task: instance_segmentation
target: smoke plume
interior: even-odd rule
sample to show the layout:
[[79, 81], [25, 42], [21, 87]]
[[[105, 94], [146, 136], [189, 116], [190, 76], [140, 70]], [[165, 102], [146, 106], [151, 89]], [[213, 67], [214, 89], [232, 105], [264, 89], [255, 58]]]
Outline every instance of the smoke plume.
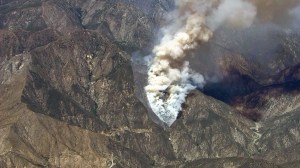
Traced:
[[177, 0], [175, 3], [177, 8], [168, 16], [169, 24], [162, 28], [163, 37], [158, 45], [153, 48], [153, 57], [149, 64], [148, 77], [148, 84], [145, 88], [149, 104], [153, 111], [158, 117], [163, 122], [170, 126], [176, 119], [178, 114], [182, 109], [182, 103], [184, 103], [187, 95], [191, 90], [204, 87], [205, 82], [204, 77], [190, 69], [189, 62], [185, 59], [192, 51], [210, 40], [213, 35], [213, 32], [221, 26], [224, 26], [245, 28], [250, 26], [256, 17], [256, 7], [247, 1], [239, 0], [214, 0], [210, 1], [204, 0]]

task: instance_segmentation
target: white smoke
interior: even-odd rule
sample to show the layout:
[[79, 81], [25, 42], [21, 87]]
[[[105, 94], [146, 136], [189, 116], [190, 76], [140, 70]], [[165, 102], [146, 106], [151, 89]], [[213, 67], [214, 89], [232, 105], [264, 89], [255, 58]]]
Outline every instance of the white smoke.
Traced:
[[176, 0], [176, 9], [172, 14], [170, 18], [173, 22], [169, 25], [163, 28], [164, 35], [161, 40], [160, 44], [154, 47], [153, 52], [154, 57], [149, 66], [148, 77], [148, 84], [145, 88], [149, 104], [153, 111], [159, 118], [163, 122], [170, 126], [176, 120], [178, 113], [182, 110], [182, 106], [188, 93], [198, 87], [202, 88], [205, 83], [204, 77], [200, 74], [193, 72], [189, 67], [189, 62], [185, 60], [190, 51], [198, 47], [203, 43], [209, 41], [213, 34], [213, 31], [222, 25], [229, 26], [247, 27], [251, 25], [256, 15], [256, 8], [248, 2], [241, 0], [214, 0], [210, 1], [204, 0]]

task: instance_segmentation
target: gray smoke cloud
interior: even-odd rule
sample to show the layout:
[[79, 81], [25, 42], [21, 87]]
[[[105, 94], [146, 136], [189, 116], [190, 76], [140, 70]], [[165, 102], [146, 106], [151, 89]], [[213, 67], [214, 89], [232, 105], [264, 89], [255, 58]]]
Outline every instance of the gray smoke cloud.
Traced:
[[290, 10], [289, 9], [289, 14], [292, 18], [293, 16], [293, 20], [291, 24], [292, 24], [292, 28], [297, 29], [295, 30], [299, 30], [300, 28], [300, 3], [298, 6]]
[[239, 28], [247, 28], [254, 22], [257, 12], [256, 7], [247, 1], [241, 0], [214, 0], [210, 1], [204, 0], [175, 0], [176, 8], [168, 17], [169, 24], [162, 28], [163, 36], [159, 44], [154, 47], [153, 52], [153, 58], [149, 61], [148, 78], [148, 84], [145, 88], [148, 102], [152, 110], [160, 120], [170, 126], [173, 124], [182, 108], [182, 106], [188, 93], [196, 88], [200, 88], [204, 86], [205, 82], [204, 78], [201, 74], [197, 73], [190, 69], [189, 63], [186, 58], [189, 54], [192, 51], [210, 40], [213, 35], [213, 32], [221, 26], [225, 26]]
[[256, 7], [251, 4], [248, 2], [240, 0], [225, 0], [215, 9], [213, 9], [212, 13], [207, 18], [207, 23], [210, 28], [214, 31], [215, 30], [222, 25], [226, 25], [232, 27], [232, 26], [237, 27], [249, 27], [253, 22], [255, 18], [256, 14]]
[[252, 2], [257, 8], [257, 18], [258, 18], [260, 22], [269, 23], [285, 24], [294, 19], [292, 18], [290, 18], [290, 14], [289, 14], [292, 9], [299, 5], [300, 1], [300, 0], [255, 0], [251, 0], [251, 4]]

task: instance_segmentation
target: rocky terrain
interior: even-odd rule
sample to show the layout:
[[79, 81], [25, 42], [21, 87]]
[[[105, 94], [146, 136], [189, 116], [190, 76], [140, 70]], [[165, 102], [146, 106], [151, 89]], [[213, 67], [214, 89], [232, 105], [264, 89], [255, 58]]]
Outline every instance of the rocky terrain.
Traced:
[[[171, 0], [149, 0], [145, 2], [138, 0], [0, 0], [0, 167], [131, 167], [225, 167], [261, 168], [285, 167], [300, 167], [300, 94], [299, 90], [300, 68], [299, 34], [280, 34], [275, 37], [281, 39], [279, 47], [275, 52], [275, 62], [256, 62], [249, 58], [249, 54], [232, 50], [236, 43], [226, 40], [220, 44], [211, 44], [219, 49], [215, 51], [225, 55], [220, 62], [225, 73], [231, 74], [218, 82], [207, 85], [203, 92], [195, 91], [190, 94], [179, 119], [169, 128], [163, 128], [152, 121], [145, 106], [136, 96], [134, 78], [130, 60], [132, 52], [139, 50], [146, 51], [152, 48], [158, 28], [163, 22], [163, 15], [174, 7]], [[237, 87], [225, 88], [237, 83]]]

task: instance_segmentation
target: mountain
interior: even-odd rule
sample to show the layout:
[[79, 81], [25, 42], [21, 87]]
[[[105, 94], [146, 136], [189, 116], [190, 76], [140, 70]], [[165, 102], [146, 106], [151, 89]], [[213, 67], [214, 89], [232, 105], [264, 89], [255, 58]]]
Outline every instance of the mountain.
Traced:
[[[247, 47], [247, 43], [243, 46], [239, 40], [221, 36], [229, 32], [218, 32], [223, 41], [211, 44], [216, 54], [222, 53], [227, 55], [218, 61], [227, 76], [216, 82], [209, 83], [203, 91], [195, 91], [188, 95], [183, 111], [177, 121], [169, 128], [163, 128], [152, 121], [145, 106], [136, 96], [134, 78], [130, 60], [133, 52], [139, 50], [146, 52], [152, 48], [158, 29], [163, 23], [163, 16], [174, 7], [173, 2], [168, 0], [149, 0], [145, 2], [137, 0], [72, 0], [0, 0], [0, 144], [0, 167], [159, 167], [261, 167], [265, 168], [282, 167], [300, 167], [300, 98], [299, 87], [300, 39], [298, 34], [292, 35], [278, 32], [279, 44], [275, 51], [275, 62], [259, 62], [243, 49], [237, 47]], [[241, 34], [242, 42], [249, 40]], [[223, 99], [226, 94], [231, 99]]]

